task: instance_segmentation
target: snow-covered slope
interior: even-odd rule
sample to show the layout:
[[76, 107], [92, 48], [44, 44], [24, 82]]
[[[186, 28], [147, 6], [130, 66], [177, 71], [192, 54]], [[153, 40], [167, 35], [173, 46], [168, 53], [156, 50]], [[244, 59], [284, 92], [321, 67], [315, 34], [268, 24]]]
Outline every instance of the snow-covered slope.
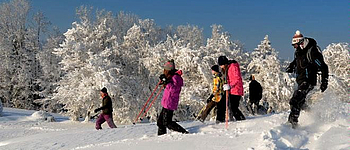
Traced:
[[41, 119], [35, 119], [32, 115], [33, 111], [4, 108], [3, 117], [0, 117], [0, 149], [8, 150], [11, 149], [115, 149], [131, 149], [137, 150], [142, 149], [163, 150], [188, 149], [193, 150], [198, 149], [202, 150], [206, 149], [248, 149], [252, 150], [287, 149], [322, 149], [329, 150], [350, 149], [350, 112], [350, 104], [339, 102], [328, 93], [329, 97], [322, 99], [312, 106], [310, 111], [301, 113], [299, 128], [293, 129], [286, 123], [288, 112], [270, 115], [247, 117], [247, 120], [239, 122], [230, 122], [227, 130], [224, 124], [216, 124], [212, 122], [203, 123], [196, 121], [181, 122], [179, 123], [192, 133], [186, 135], [173, 132], [168, 132], [168, 134], [161, 136], [156, 136], [157, 128], [156, 123], [147, 123], [132, 125], [120, 125], [115, 129], [110, 129], [104, 124], [104, 129], [99, 131], [94, 130], [94, 123], [71, 122], [68, 118], [53, 114], [57, 122], [48, 122]]

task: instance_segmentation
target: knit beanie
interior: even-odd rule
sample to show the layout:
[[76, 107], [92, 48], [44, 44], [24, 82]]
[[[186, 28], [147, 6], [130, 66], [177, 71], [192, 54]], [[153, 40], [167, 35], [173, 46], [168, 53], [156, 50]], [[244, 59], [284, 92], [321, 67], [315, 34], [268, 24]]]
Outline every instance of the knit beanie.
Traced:
[[292, 45], [295, 44], [299, 43], [302, 38], [303, 40], [303, 35], [301, 34], [299, 30], [298, 29], [292, 39]]
[[107, 93], [107, 90], [104, 86], [101, 90], [101, 92], [106, 93]]
[[213, 65], [211, 68], [212, 70], [219, 73], [220, 71], [219, 70], [219, 66], [217, 65]]
[[172, 59], [168, 61], [167, 61], [164, 66], [165, 71], [166, 70], [170, 70], [168, 71], [172, 70], [175, 70], [175, 64], [173, 59]]
[[223, 65], [228, 64], [228, 60], [226, 56], [220, 56], [218, 59], [218, 63], [220, 66]]

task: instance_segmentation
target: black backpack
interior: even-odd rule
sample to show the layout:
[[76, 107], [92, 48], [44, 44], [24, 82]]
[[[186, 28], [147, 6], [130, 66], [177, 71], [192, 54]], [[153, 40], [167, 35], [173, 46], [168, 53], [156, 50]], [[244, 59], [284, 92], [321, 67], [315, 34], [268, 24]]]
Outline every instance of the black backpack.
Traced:
[[[310, 48], [309, 48], [306, 54], [307, 58], [309, 64], [314, 64], [315, 63], [313, 57], [312, 58], [313, 54], [313, 51], [312, 53], [313, 47], [312, 47]], [[316, 44], [317, 52], [316, 53], [320, 54], [322, 56], [321, 48], [317, 45]], [[317, 72], [321, 71], [319, 66], [318, 68], [317, 66]]]

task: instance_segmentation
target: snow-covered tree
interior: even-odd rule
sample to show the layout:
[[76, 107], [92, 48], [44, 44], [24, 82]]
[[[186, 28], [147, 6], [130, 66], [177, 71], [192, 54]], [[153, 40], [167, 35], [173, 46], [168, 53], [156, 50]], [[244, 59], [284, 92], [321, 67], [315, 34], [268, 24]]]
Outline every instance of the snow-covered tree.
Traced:
[[[134, 55], [135, 59], [139, 58], [138, 57], [138, 56], [145, 57], [145, 54], [147, 57], [148, 51], [149, 47], [150, 49], [149, 41], [146, 39], [148, 35], [148, 33], [142, 32], [142, 30], [140, 26], [135, 24], [134, 26], [129, 29], [126, 36], [124, 36], [123, 48], [124, 47], [128, 49], [126, 55], [130, 56]], [[137, 53], [138, 51], [140, 54], [140, 55]]]
[[72, 120], [78, 120], [79, 117], [85, 117], [88, 111], [100, 107], [101, 99], [98, 92], [102, 87], [106, 87], [113, 101], [114, 109], [114, 117], [116, 122], [123, 123], [130, 123], [136, 115], [138, 106], [142, 104], [140, 97], [144, 98], [144, 93], [148, 87], [148, 74], [138, 59], [142, 59], [144, 53], [149, 47], [148, 42], [145, 38], [145, 33], [141, 31], [140, 26], [136, 25], [129, 29], [124, 37], [123, 43], [117, 43], [117, 37], [113, 34], [112, 27], [114, 21], [112, 16], [106, 14], [112, 14], [107, 12], [104, 14], [100, 13], [95, 13], [98, 15], [96, 20], [92, 19], [90, 12], [92, 10], [82, 6], [78, 11], [80, 18], [80, 22], [74, 22], [71, 29], [64, 33], [65, 39], [59, 48], [55, 49], [55, 54], [61, 57], [62, 68], [65, 73], [64, 77], [59, 82], [58, 93], [53, 97], [63, 104]]
[[349, 43], [333, 43], [329, 45], [328, 45], [326, 49], [322, 52], [326, 63], [328, 66], [330, 76], [329, 77], [329, 88], [333, 90], [336, 94], [341, 96], [344, 101], [349, 101], [349, 96], [348, 98], [350, 91], [349, 87], [350, 85], [350, 50]]
[[37, 66], [35, 57], [36, 51], [33, 47], [33, 35], [31, 31], [27, 26], [27, 19], [30, 7], [29, 2], [25, 0], [14, 0], [0, 4], [0, 51], [2, 52], [0, 63], [4, 69], [2, 74], [1, 95], [3, 98], [6, 106], [11, 106], [19, 108], [35, 109], [33, 103], [37, 70], [35, 67]]
[[[150, 48], [151, 47], [148, 40], [157, 39], [150, 36], [155, 34], [154, 33], [150, 34], [150, 29], [154, 27], [148, 26], [146, 30], [140, 26], [135, 24], [134, 26], [129, 29], [124, 37], [123, 43], [117, 48], [114, 48], [117, 50], [115, 58], [117, 64], [121, 65], [122, 67], [116, 75], [118, 78], [118, 88], [116, 89], [115, 106], [115, 120], [122, 123], [129, 123], [133, 122], [136, 116], [147, 99], [149, 95], [150, 91], [152, 91], [156, 83], [149, 83], [154, 80], [152, 80], [149, 75], [149, 71], [143, 66], [142, 60], [146, 57], [151, 53]], [[156, 120], [155, 115], [151, 115], [154, 116], [153, 120]]]
[[176, 31], [176, 35], [183, 40], [184, 44], [188, 47], [186, 48], [194, 49], [198, 49], [202, 46], [204, 42], [203, 29], [198, 27], [199, 26], [187, 25], [181, 25], [177, 27]]
[[[228, 33], [222, 31], [222, 26], [213, 25], [213, 35], [211, 39], [208, 39], [207, 45], [197, 49], [188, 47], [188, 42], [176, 35], [172, 36], [168, 36], [167, 40], [151, 49], [150, 57], [145, 58], [143, 62], [148, 70], [150, 70], [150, 75], [158, 77], [162, 72], [164, 63], [168, 60], [174, 59], [176, 68], [183, 71], [184, 86], [180, 95], [180, 101], [179, 108], [175, 113], [175, 120], [184, 120], [193, 119], [197, 114], [204, 104], [202, 101], [206, 99], [210, 95], [212, 82], [212, 77], [210, 67], [217, 63], [218, 56], [225, 55], [230, 58], [237, 58], [242, 50], [235, 43], [231, 41]], [[160, 108], [159, 103], [156, 107]]]
[[139, 22], [139, 17], [137, 15], [129, 13], [126, 13], [122, 11], [120, 11], [117, 16], [115, 20], [116, 24], [116, 26], [112, 27], [113, 30], [111, 31], [115, 31], [118, 43], [122, 43], [124, 39], [124, 37], [127, 33], [128, 30], [133, 26]]
[[[249, 74], [254, 74], [257, 81], [262, 85], [263, 89], [263, 96], [262, 101], [268, 102], [270, 107], [275, 111], [280, 111], [289, 109], [289, 100], [293, 91], [294, 83], [289, 76], [289, 75], [281, 71], [280, 64], [277, 53], [274, 48], [272, 48], [269, 40], [267, 34], [264, 39], [258, 47], [254, 49], [251, 55], [252, 59], [247, 68]], [[245, 82], [245, 91], [249, 91], [249, 82]]]
[[[137, 15], [121, 12], [115, 15], [111, 12], [103, 10], [93, 13], [91, 9], [83, 6], [77, 9], [77, 15], [80, 20], [72, 23], [72, 27], [63, 35], [57, 30], [48, 36], [44, 44], [42, 37], [50, 23], [41, 12], [35, 14], [33, 18], [28, 18], [29, 2], [25, 0], [14, 0], [0, 4], [0, 98], [5, 106], [33, 109], [40, 108], [49, 111], [62, 111], [75, 120], [86, 117], [88, 112], [100, 106], [101, 102], [99, 91], [102, 87], [106, 87], [113, 101], [114, 117], [115, 122], [126, 124], [133, 122], [136, 116], [159, 80], [158, 76], [163, 73], [163, 66], [166, 60], [175, 59], [176, 68], [183, 71], [184, 86], [180, 95], [180, 103], [174, 119], [180, 121], [193, 119], [205, 104], [203, 101], [210, 95], [212, 83], [211, 66], [217, 64], [218, 57], [224, 55], [239, 62], [244, 82], [245, 94], [244, 98], [246, 103], [248, 95], [249, 76], [253, 73], [264, 89], [263, 100], [269, 103], [271, 108], [276, 111], [281, 111], [289, 109], [288, 102], [293, 91], [295, 80], [291, 75], [283, 72], [287, 62], [281, 63], [267, 36], [255, 50], [250, 54], [243, 51], [243, 45], [238, 41], [232, 41], [231, 35], [223, 29], [222, 25], [212, 25], [212, 34], [204, 44], [203, 29], [193, 25], [182, 25], [175, 27], [169, 26], [164, 28], [158, 27], [153, 19], [139, 19]], [[346, 101], [346, 96], [349, 91], [350, 82], [349, 73], [349, 43], [330, 44], [323, 53], [330, 70], [329, 89], [335, 90]], [[160, 101], [162, 93], [160, 95], [147, 115], [151, 117], [151, 121], [155, 121], [161, 108]], [[2, 106], [0, 102], [0, 115]]]
[[[246, 70], [246, 66], [249, 61], [249, 54], [243, 51], [243, 47], [242, 46], [239, 42], [235, 42], [231, 40], [231, 36], [228, 32], [224, 32], [222, 26], [220, 25], [214, 25], [216, 24], [212, 25], [212, 34], [211, 38], [207, 39], [207, 43], [205, 47], [206, 50], [203, 52], [204, 58], [205, 59], [210, 59], [209, 65], [212, 65], [217, 64], [217, 58], [220, 56], [227, 56], [229, 60], [230, 59], [234, 59], [235, 60], [240, 64], [240, 68], [243, 76], [245, 75]], [[205, 68], [209, 67], [210, 69], [210, 66], [206, 66]]]
[[233, 57], [235, 57], [230, 59], [234, 59], [238, 61], [241, 59], [239, 57], [241, 56], [242, 50], [239, 44], [236, 43], [231, 40], [231, 35], [227, 32], [222, 31], [224, 30], [222, 26], [220, 25], [215, 25], [215, 24], [211, 26], [212, 28], [212, 34], [211, 38], [207, 39], [207, 43], [205, 47], [205, 48], [209, 50], [204, 54], [210, 55], [210, 53], [213, 53], [212, 57], [213, 55], [217, 59], [218, 57], [223, 55], [229, 57], [227, 58]]
[[154, 46], [160, 42], [165, 40], [166, 38], [162, 32], [163, 32], [161, 28], [162, 27], [157, 26], [154, 20], [152, 19], [147, 19], [141, 20], [140, 18], [139, 23], [139, 25], [143, 33], [144, 31], [145, 35], [145, 38], [148, 42], [150, 46]]
[[43, 75], [42, 69], [40, 65], [39, 58], [39, 54], [43, 49], [43, 44], [41, 43], [44, 43], [42, 39], [48, 31], [48, 28], [51, 24], [49, 20], [45, 17], [43, 13], [39, 11], [33, 15], [32, 19], [30, 19], [28, 24], [27, 33], [29, 42], [27, 42], [26, 47], [30, 47], [28, 48], [32, 50], [33, 57], [33, 66], [31, 66], [33, 72], [34, 84], [35, 89], [34, 90], [35, 96], [34, 100], [41, 96], [37, 94], [39, 90], [38, 88], [40, 83], [39, 84], [38, 78]]
[[58, 93], [53, 96], [59, 102], [64, 104], [64, 108], [68, 110], [67, 113], [71, 118], [73, 120], [77, 120], [81, 116], [85, 117], [86, 113], [91, 109], [93, 105], [97, 107], [101, 104], [100, 103], [98, 91], [105, 85], [98, 81], [102, 81], [105, 79], [96, 79], [98, 78], [97, 74], [106, 71], [110, 64], [106, 58], [111, 55], [111, 49], [115, 43], [116, 37], [111, 34], [107, 23], [108, 19], [100, 19], [95, 22], [93, 22], [91, 14], [91, 9], [82, 6], [77, 12], [80, 18], [80, 22], [73, 22], [73, 27], [64, 34], [65, 38], [64, 42], [60, 45], [60, 48], [55, 49], [55, 54], [61, 57], [62, 61], [60, 63], [65, 74], [61, 81], [59, 81]]
[[63, 67], [59, 63], [61, 60], [57, 55], [53, 54], [54, 50], [54, 49], [59, 48], [59, 45], [63, 42], [64, 38], [62, 34], [59, 32], [58, 28], [54, 27], [53, 32], [49, 36], [46, 43], [38, 54], [37, 57], [39, 59], [40, 65], [42, 69], [43, 74], [40, 77], [38, 81], [40, 88], [39, 97], [41, 98], [35, 100], [35, 103], [39, 105], [41, 110], [45, 110], [51, 112], [59, 112], [62, 106], [53, 99], [52, 98], [53, 94], [54, 94], [57, 87], [57, 83], [60, 79], [63, 74], [61, 69], [59, 69]]

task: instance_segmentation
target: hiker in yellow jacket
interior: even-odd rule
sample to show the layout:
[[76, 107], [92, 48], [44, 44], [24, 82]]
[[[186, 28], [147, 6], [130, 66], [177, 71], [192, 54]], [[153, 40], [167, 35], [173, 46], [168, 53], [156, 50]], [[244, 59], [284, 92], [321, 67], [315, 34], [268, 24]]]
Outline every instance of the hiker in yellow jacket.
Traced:
[[[207, 104], [205, 109], [202, 113], [200, 117], [199, 115], [199, 120], [202, 122], [204, 122], [207, 116], [210, 112], [217, 104], [221, 99], [222, 97], [223, 91], [222, 86], [223, 88], [223, 81], [221, 78], [221, 74], [219, 70], [219, 66], [217, 65], [215, 65], [211, 67], [213, 76], [213, 87], [211, 96], [207, 99]], [[220, 115], [219, 113], [218, 115]]]

